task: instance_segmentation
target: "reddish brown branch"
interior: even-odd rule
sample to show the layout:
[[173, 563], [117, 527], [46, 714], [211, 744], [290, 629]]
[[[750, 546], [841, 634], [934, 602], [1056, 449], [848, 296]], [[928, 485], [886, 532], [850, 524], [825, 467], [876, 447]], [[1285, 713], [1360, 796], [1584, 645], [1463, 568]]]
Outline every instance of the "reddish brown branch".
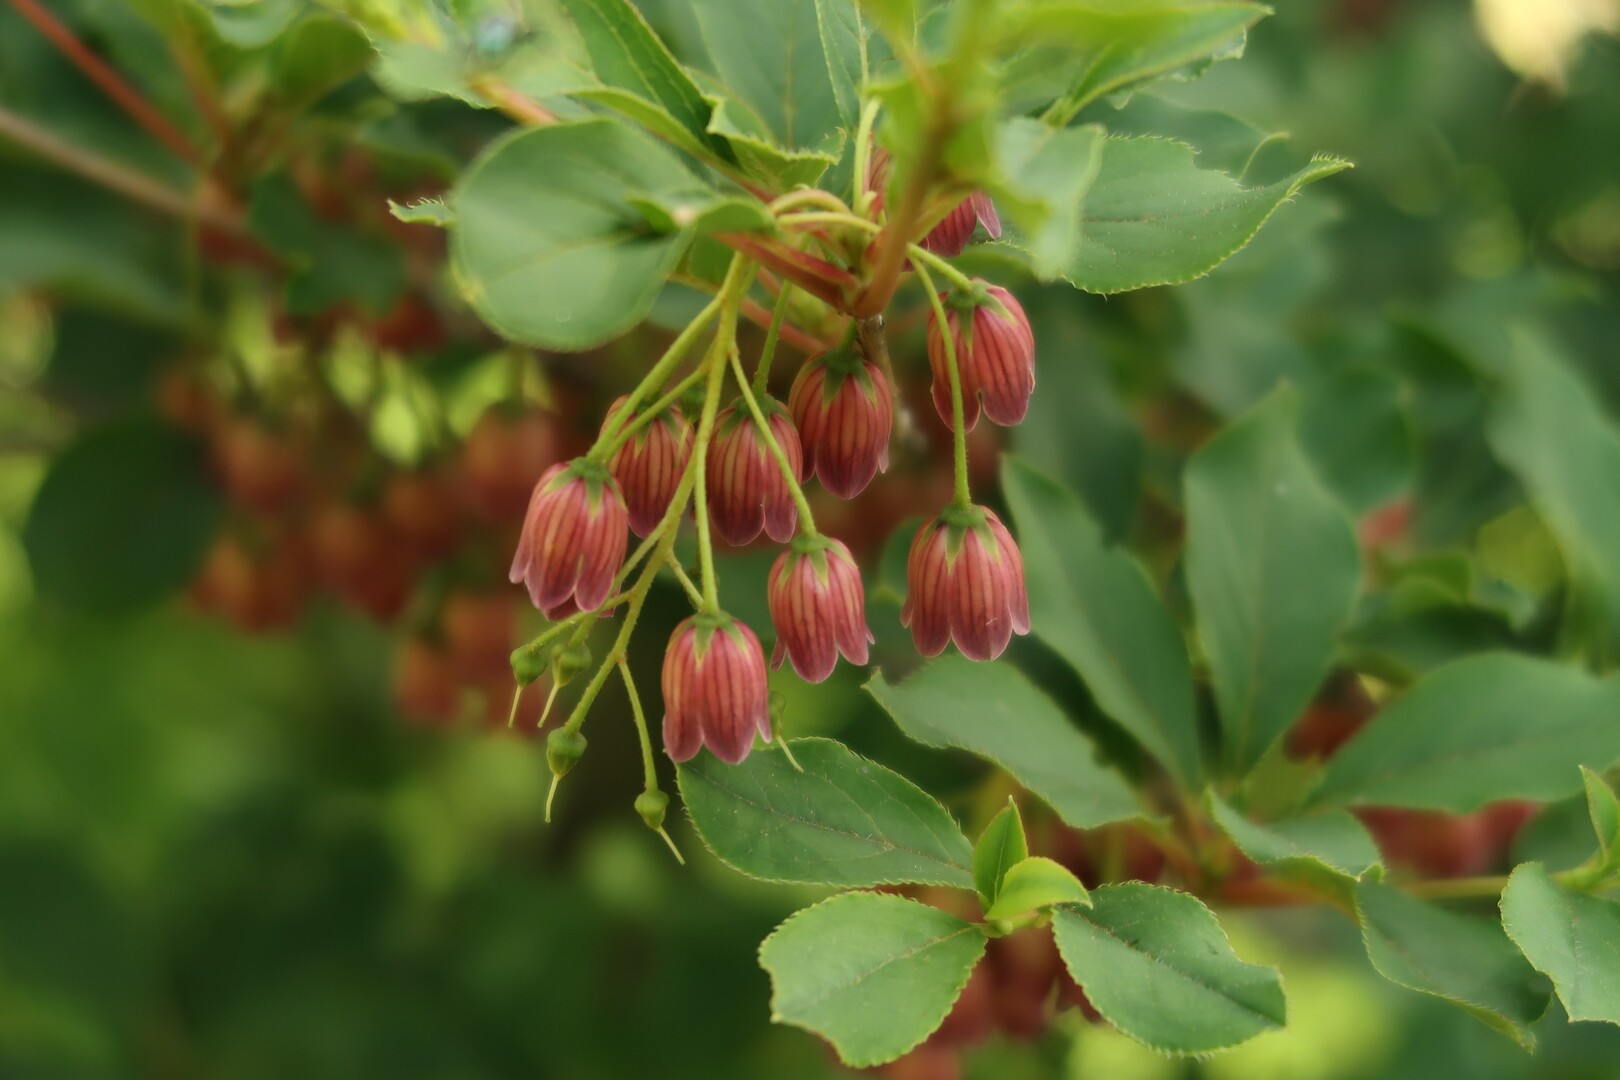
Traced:
[[192, 165], [201, 165], [202, 157], [186, 136], [156, 109], [133, 87], [91, 50], [64, 24], [35, 0], [10, 0], [14, 8], [54, 45], [86, 76], [145, 130], [179, 157]]

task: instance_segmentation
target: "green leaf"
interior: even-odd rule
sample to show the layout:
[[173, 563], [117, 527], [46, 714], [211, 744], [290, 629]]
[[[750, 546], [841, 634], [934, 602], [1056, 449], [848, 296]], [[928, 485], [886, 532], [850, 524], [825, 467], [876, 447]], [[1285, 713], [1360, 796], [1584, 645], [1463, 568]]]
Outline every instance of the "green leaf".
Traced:
[[1117, 773], [1098, 764], [1091, 743], [1072, 724], [1062, 711], [1015, 669], [1004, 663], [977, 663], [953, 655], [933, 661], [896, 686], [888, 683], [880, 671], [868, 683], [866, 688], [908, 736], [928, 746], [961, 748], [992, 761], [1050, 806], [1071, 826], [1085, 828], [1138, 816], [1142, 811], [1133, 791]]
[[997, 896], [985, 913], [987, 919], [1008, 919], [1035, 910], [1061, 904], [1091, 904], [1085, 888], [1071, 871], [1048, 857], [1034, 856], [1017, 863], [1008, 871]]
[[1021, 106], [1031, 107], [1061, 96], [1063, 115], [1070, 116], [1100, 96], [1136, 87], [1199, 62], [1241, 54], [1245, 31], [1268, 12], [1263, 5], [1229, 0], [1039, 0], [1025, 4], [1007, 21], [1006, 36], [1036, 46], [1009, 63], [1010, 91]]
[[1097, 526], [1075, 496], [1022, 461], [1008, 457], [1002, 471], [1003, 488], [1017, 524], [1030, 598], [1032, 628], [1083, 677], [1099, 706], [1183, 781], [1202, 773], [1190, 667], [1182, 635], [1139, 564], [1126, 551], [1106, 546]]
[[1211, 817], [1247, 857], [1263, 865], [1317, 868], [1352, 879], [1361, 877], [1379, 866], [1380, 856], [1375, 843], [1360, 822], [1346, 812], [1325, 812], [1262, 823], [1250, 822], [1211, 790], [1205, 798]]
[[1601, 775], [1582, 764], [1581, 772], [1585, 787], [1589, 814], [1605, 865], [1620, 865], [1620, 801]]
[[939, 1027], [983, 954], [986, 940], [979, 928], [944, 911], [893, 895], [851, 892], [794, 914], [760, 945], [760, 963], [772, 978], [772, 1020], [807, 1029], [830, 1040], [844, 1064], [862, 1068], [886, 1063], [906, 1053]]
[[[816, 148], [845, 121], [841, 113], [819, 21], [816, 0], [780, 0], [751, 6], [743, 18], [733, 0], [696, 0], [695, 11], [710, 56], [729, 93], [759, 116], [773, 143], [789, 149]], [[859, 70], [859, 54], [841, 55], [834, 61], [842, 71]], [[834, 46], [854, 44], [851, 38], [834, 38]]]
[[1057, 128], [1025, 116], [1002, 121], [994, 130], [994, 180], [989, 186], [998, 206], [1015, 225], [1030, 256], [1036, 276], [1046, 281], [1058, 278], [1078, 254], [1082, 236], [1082, 211], [1086, 194], [1100, 171], [1106, 134], [1100, 126]]
[[358, 302], [374, 315], [388, 311], [406, 285], [406, 270], [398, 247], [378, 236], [323, 220], [307, 204], [286, 172], [261, 177], [254, 185], [249, 208], [249, 225], [265, 245], [283, 257], [294, 268], [287, 281], [286, 303], [290, 314], [317, 314], [350, 300]]
[[1540, 863], [1525, 863], [1514, 870], [1500, 900], [1505, 931], [1533, 966], [1550, 978], [1570, 1019], [1604, 1021], [1620, 1025], [1620, 904], [1559, 886]]
[[[1100, 171], [1086, 194], [1078, 249], [1059, 277], [1086, 291], [1107, 294], [1189, 281], [1202, 276], [1246, 246], [1273, 213], [1303, 187], [1350, 166], [1339, 159], [1319, 158], [1282, 180], [1265, 186], [1245, 187], [1225, 174], [1197, 168], [1193, 149], [1183, 144], [1161, 139], [1111, 137], [1103, 145]], [[1025, 250], [1028, 242], [1016, 235], [1001, 242]]]
[[1125, 1034], [1151, 1048], [1170, 1054], [1199, 1054], [1234, 1046], [1285, 1024], [1286, 1004], [1278, 971], [1238, 960], [1212, 912], [1190, 894], [1150, 885], [1129, 883], [1102, 887], [1092, 892], [1090, 909], [1060, 908], [1054, 913], [1053, 928], [1059, 950], [1069, 972], [1101, 1015]]
[[451, 201], [458, 219], [452, 234], [452, 262], [464, 294], [486, 323], [511, 340], [564, 351], [592, 348], [630, 329], [645, 315], [688, 243], [685, 233], [655, 233], [630, 200], [634, 197], [674, 196], [692, 191], [697, 182], [672, 153], [627, 126], [603, 119], [524, 130], [493, 144], [464, 175]]
[[442, 200], [430, 198], [423, 198], [409, 204], [401, 204], [391, 199], [387, 201], [391, 215], [402, 222], [431, 225], [442, 228], [448, 228], [455, 223], [455, 212]]
[[349, 79], [363, 72], [372, 57], [372, 47], [365, 35], [349, 21], [332, 16], [317, 14], [304, 18], [277, 41], [273, 71], [277, 88], [284, 101], [301, 106], [311, 103]]
[[987, 909], [994, 902], [1009, 869], [1028, 857], [1028, 849], [1020, 814], [1015, 803], [1009, 798], [1008, 805], [995, 816], [974, 845], [973, 858], [973, 873], [975, 885], [982, 908]]
[[1592, 652], [1608, 662], [1620, 661], [1620, 500], [1611, 496], [1620, 489], [1620, 426], [1605, 412], [1600, 395], [1540, 343], [1524, 337], [1516, 342], [1489, 425], [1488, 436], [1498, 458], [1522, 480], [1538, 513], [1554, 533], [1577, 586], [1574, 599], [1579, 615], [1589, 624]]
[[795, 187], [813, 185], [837, 160], [837, 153], [820, 150], [789, 150], [775, 144], [757, 117], [735, 102], [722, 100], [715, 103], [709, 131], [721, 141], [744, 174], [773, 190], [782, 191]]
[[677, 61], [629, 0], [560, 0], [579, 31], [596, 77], [607, 87], [607, 93], [588, 92], [579, 95], [620, 109], [651, 129], [690, 150], [717, 153], [721, 150], [707, 133], [712, 107], [688, 72]]
[[54, 459], [36, 496], [22, 535], [37, 586], [43, 594], [75, 608], [93, 612], [123, 612], [151, 604], [179, 590], [192, 579], [218, 527], [222, 512], [221, 497], [209, 477], [205, 452], [195, 440], [151, 420], [139, 419], [88, 430]]
[[1620, 758], [1620, 725], [1614, 722], [1620, 706], [1620, 680], [1598, 680], [1580, 671], [1545, 660], [1493, 652], [1456, 661], [1439, 668], [1385, 707], [1330, 760], [1314, 802], [1319, 805], [1390, 805], [1468, 813], [1493, 800], [1518, 798], [1548, 801], [1579, 792], [1581, 763], [1605, 768]]
[[1209, 658], [1222, 728], [1223, 759], [1240, 774], [1251, 768], [1297, 717], [1319, 685], [1331, 662], [1335, 634], [1351, 612], [1360, 579], [1360, 557], [1350, 519], [1319, 482], [1295, 438], [1298, 400], [1286, 386], [1203, 446], [1189, 462], [1184, 478], [1187, 512], [1186, 571], [1201, 640]]
[[842, 125], [853, 131], [858, 125], [861, 106], [861, 93], [868, 76], [868, 33], [856, 0], [814, 0], [817, 25], [831, 88]]
[[1451, 1001], [1491, 1027], [1511, 1037], [1530, 1050], [1536, 1038], [1528, 1026], [1544, 1013], [1550, 997], [1544, 982], [1524, 960], [1494, 920], [1456, 914], [1412, 897], [1392, 887], [1363, 881], [1355, 890], [1356, 908], [1367, 953], [1375, 969], [1388, 980], [1404, 987]]
[[677, 768], [680, 789], [689, 814], [702, 840], [721, 860], [737, 871], [764, 880], [859, 887], [910, 882], [973, 888], [972, 848], [948, 812], [933, 798], [901, 776], [857, 755], [833, 739], [794, 739], [793, 750], [804, 771], [797, 771], [781, 752], [757, 752], [738, 765], [727, 765], [710, 755], [701, 755]]

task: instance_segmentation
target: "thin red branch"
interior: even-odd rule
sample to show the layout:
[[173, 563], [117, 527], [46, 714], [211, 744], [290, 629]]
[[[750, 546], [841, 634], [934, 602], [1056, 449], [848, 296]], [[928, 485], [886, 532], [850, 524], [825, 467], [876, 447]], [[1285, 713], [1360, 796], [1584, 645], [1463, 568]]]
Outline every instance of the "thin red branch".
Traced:
[[68, 58], [75, 66], [145, 130], [179, 157], [191, 164], [200, 166], [203, 158], [186, 136], [144, 98], [142, 94], [79, 40], [72, 30], [34, 0], [10, 0], [13, 7]]
[[753, 236], [741, 233], [716, 234], [717, 239], [741, 253], [772, 269], [826, 303], [842, 310], [859, 282], [851, 273], [828, 262], [773, 242], [764, 242]]

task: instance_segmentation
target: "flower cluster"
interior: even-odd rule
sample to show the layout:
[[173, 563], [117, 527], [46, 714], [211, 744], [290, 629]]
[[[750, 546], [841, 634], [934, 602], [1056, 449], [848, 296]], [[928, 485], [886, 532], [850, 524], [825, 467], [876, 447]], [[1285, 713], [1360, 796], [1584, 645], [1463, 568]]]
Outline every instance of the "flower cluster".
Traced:
[[[613, 403], [590, 453], [547, 470], [533, 491], [509, 576], [555, 624], [513, 656], [532, 672], [546, 655], [581, 649], [591, 616], [626, 608], [619, 641], [591, 679], [575, 710], [551, 738], [553, 772], [560, 777], [584, 751], [583, 713], [614, 667], [623, 675], [638, 722], [647, 731], [623, 649], [654, 574], [668, 567], [686, 588], [696, 612], [677, 626], [665, 650], [662, 677], [664, 751], [675, 762], [687, 761], [706, 748], [724, 763], [742, 762], [758, 739], [774, 738], [765, 652], [755, 631], [718, 605], [710, 536], [737, 547], [767, 537], [784, 548], [770, 569], [766, 597], [775, 638], [771, 662], [815, 683], [830, 678], [840, 659], [866, 665], [875, 639], [868, 625], [861, 568], [847, 543], [818, 532], [803, 486], [813, 478], [834, 498], [856, 499], [888, 468], [898, 399], [879, 320], [847, 317], [841, 342], [811, 354], [795, 374], [785, 404], [767, 392], [771, 344], [750, 380], [736, 345], [735, 320], [754, 270], [739, 257], [718, 298], [722, 322], [705, 354], [672, 389], [681, 352], [700, 332], [682, 336], [634, 393]], [[993, 660], [1030, 627], [1022, 556], [1000, 517], [968, 496], [964, 437], [982, 414], [1001, 426], [1021, 422], [1034, 389], [1034, 336], [1020, 304], [1007, 290], [961, 275], [942, 259], [960, 253], [979, 228], [998, 236], [996, 210], [981, 193], [955, 203], [908, 252], [907, 263], [923, 282], [932, 312], [926, 334], [934, 403], [956, 440], [956, 497], [922, 526], [911, 545], [902, 620], [923, 656], [937, 656], [949, 643], [974, 660]], [[672, 554], [675, 536], [688, 515], [696, 520], [700, 570], [694, 581]], [[650, 786], [638, 808], [655, 827], [667, 802]], [[936, 293], [928, 269], [948, 274], [952, 288]], [[552, 659], [553, 682], [572, 678]], [[627, 560], [629, 532], [643, 541]]]

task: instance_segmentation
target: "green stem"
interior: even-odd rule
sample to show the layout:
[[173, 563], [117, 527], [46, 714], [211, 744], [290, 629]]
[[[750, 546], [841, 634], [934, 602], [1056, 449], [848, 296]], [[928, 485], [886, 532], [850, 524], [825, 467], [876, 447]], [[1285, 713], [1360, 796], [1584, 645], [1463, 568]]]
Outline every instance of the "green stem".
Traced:
[[[917, 262], [917, 272], [928, 295], [943, 344], [949, 377], [952, 409], [955, 467], [955, 502], [965, 509], [972, 505], [968, 479], [964, 402], [955, 339], [943, 304], [926, 267]], [[967, 325], [968, 345], [971, 349], [971, 320]]]
[[704, 601], [704, 597], [678, 560], [672, 555], [666, 562], [674, 575], [687, 593], [689, 598], [695, 606], [701, 606]]
[[822, 189], [814, 188], [803, 188], [785, 194], [772, 201], [768, 208], [774, 215], [781, 215], [800, 205], [819, 205], [829, 210], [847, 212], [850, 208], [835, 195]]
[[869, 179], [872, 132], [880, 104], [874, 99], [863, 104], [856, 135], [853, 178], [854, 210], [863, 215], [869, 212], [872, 200], [868, 183]]
[[806, 536], [813, 537], [818, 535], [814, 524], [812, 511], [799, 483], [792, 464], [773, 432], [748, 382], [742, 367], [739, 355], [734, 350], [731, 355], [732, 367], [743, 398], [758, 430], [776, 461], [787, 484], [800, 516], [801, 530]]
[[1439, 879], [1410, 882], [1403, 887], [1405, 892], [1412, 896], [1436, 900], [1477, 898], [1498, 896], [1507, 883], [1507, 877], [1502, 875]]
[[594, 461], [606, 461], [610, 455], [609, 446], [616, 446], [614, 440], [641, 402], [654, 387], [662, 386], [712, 319], [726, 305], [725, 287], [676, 338], [635, 389], [629, 395], [624, 405], [605, 426], [588, 455]]
[[911, 244], [908, 250], [913, 263], [923, 262], [933, 267], [943, 276], [959, 287], [971, 291], [976, 289], [977, 285], [972, 279], [943, 258], [916, 244]]
[[763, 394], [767, 392], [768, 380], [782, 326], [786, 315], [793, 286], [790, 282], [784, 282], [778, 295], [765, 341], [754, 377], [754, 388], [756, 393]]
[[881, 232], [881, 227], [871, 221], [847, 212], [819, 211], [788, 213], [778, 219], [781, 225], [786, 226], [833, 224], [854, 228], [870, 233]]
[[610, 460], [618, 449], [658, 418], [693, 386], [705, 377], [705, 371], [700, 368], [685, 376], [661, 397], [645, 409], [640, 411], [634, 420], [622, 428], [611, 440], [603, 453], [603, 457]]
[[644, 779], [644, 790], [648, 792], [657, 792], [658, 784], [648, 725], [634, 680], [626, 662], [622, 660], [616, 665], [623, 679], [631, 707], [633, 719], [637, 729], [643, 763]]
[[702, 611], [715, 614], [720, 610], [710, 534], [707, 483], [707, 454], [713, 433], [725, 363], [717, 359], [709, 369], [703, 409], [692, 458], [692, 467], [696, 476], [696, 517], [702, 588]]

